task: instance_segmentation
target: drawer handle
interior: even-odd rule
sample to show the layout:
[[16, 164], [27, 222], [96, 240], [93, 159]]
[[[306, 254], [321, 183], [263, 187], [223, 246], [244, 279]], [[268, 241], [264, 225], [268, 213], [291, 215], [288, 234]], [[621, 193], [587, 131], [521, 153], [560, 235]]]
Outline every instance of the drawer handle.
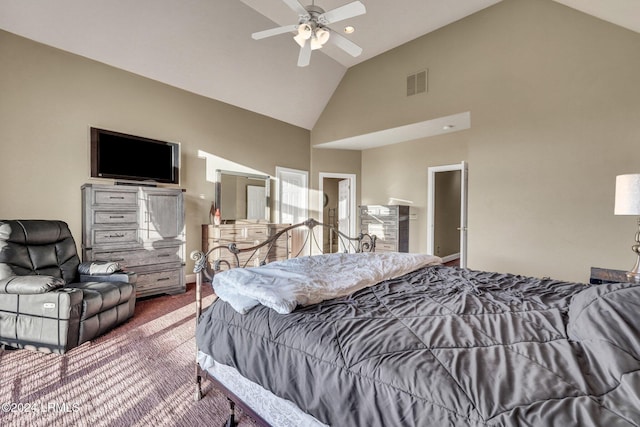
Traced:
[[125, 261], [125, 260], [124, 258], [120, 258], [118, 259], [114, 259], [111, 261], [118, 262]]
[[168, 257], [172, 255], [173, 254], [161, 254], [157, 255], [157, 257]]
[[122, 196], [110, 196], [110, 199], [124, 199], [124, 197]]
[[160, 278], [156, 280], [158, 281], [164, 281], [171, 280], [171, 278], [169, 277], [163, 277], [165, 278]]
[[125, 234], [112, 234], [114, 235], [109, 235], [106, 237], [111, 238], [121, 238], [125, 237]]
[[116, 216], [112, 215], [108, 218], [113, 219], [122, 219], [125, 217], [122, 215]]

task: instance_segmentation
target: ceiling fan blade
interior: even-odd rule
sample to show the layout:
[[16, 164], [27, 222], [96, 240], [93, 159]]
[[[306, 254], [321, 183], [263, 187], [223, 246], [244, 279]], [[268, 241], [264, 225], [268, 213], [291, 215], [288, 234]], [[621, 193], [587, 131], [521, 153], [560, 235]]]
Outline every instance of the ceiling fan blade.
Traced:
[[310, 61], [311, 53], [311, 44], [310, 40], [306, 40], [304, 45], [301, 47], [300, 51], [297, 65], [300, 67], [304, 67], [309, 65]]
[[331, 42], [340, 48], [354, 57], [359, 56], [362, 52], [362, 48], [357, 45], [341, 35], [335, 31], [331, 30], [331, 35], [329, 38], [329, 42]]
[[326, 25], [357, 16], [361, 15], [366, 13], [366, 9], [363, 3], [359, 1], [355, 1], [348, 4], [331, 10], [322, 14], [318, 18], [318, 20]]
[[290, 32], [296, 32], [298, 25], [289, 25], [287, 26], [279, 27], [261, 31], [252, 34], [252, 38], [255, 40], [259, 40], [268, 37], [285, 33]]
[[305, 7], [300, 4], [299, 1], [295, 0], [281, 0], [302, 18], [304, 16], [308, 17], [309, 16], [308, 12]]

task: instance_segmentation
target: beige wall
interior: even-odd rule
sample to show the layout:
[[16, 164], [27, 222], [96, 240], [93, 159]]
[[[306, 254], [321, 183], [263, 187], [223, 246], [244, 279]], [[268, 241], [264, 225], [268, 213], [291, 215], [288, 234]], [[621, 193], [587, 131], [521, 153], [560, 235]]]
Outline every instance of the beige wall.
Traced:
[[410, 211], [414, 219], [410, 219], [409, 232], [409, 251], [426, 253], [427, 247], [426, 232], [427, 228], [427, 175], [428, 167], [455, 164], [467, 159], [468, 146], [467, 142], [468, 132], [460, 132], [444, 136], [434, 137], [427, 140], [415, 141], [363, 151], [362, 156], [362, 204], [388, 204], [390, 198], [412, 201]]
[[[364, 151], [362, 155], [362, 203], [385, 203], [390, 196], [412, 200], [419, 217], [411, 222], [411, 251], [426, 250], [426, 171], [429, 166], [469, 161], [469, 267], [487, 270], [504, 271], [574, 280], [587, 280], [590, 266], [629, 269], [634, 261], [630, 248], [635, 230], [635, 218], [613, 216], [614, 183], [616, 174], [640, 172], [639, 140], [640, 130], [640, 60], [640, 35], [565, 7], [550, 0], [506, 0], [494, 6], [350, 69], [311, 134], [313, 144], [471, 110], [471, 129], [437, 137]], [[429, 68], [429, 93], [406, 98], [404, 91], [406, 75]]]
[[60, 219], [68, 222], [78, 244], [81, 237], [81, 185], [89, 180], [89, 125], [158, 139], [181, 142], [182, 157], [181, 186], [186, 190], [187, 253], [201, 246], [200, 224], [209, 222], [209, 211], [214, 191], [213, 184], [205, 180], [205, 161], [197, 157], [199, 149], [273, 176], [276, 165], [308, 170], [310, 162], [309, 131], [190, 93], [0, 31], [0, 156], [2, 163], [0, 170], [0, 218], [27, 218]]

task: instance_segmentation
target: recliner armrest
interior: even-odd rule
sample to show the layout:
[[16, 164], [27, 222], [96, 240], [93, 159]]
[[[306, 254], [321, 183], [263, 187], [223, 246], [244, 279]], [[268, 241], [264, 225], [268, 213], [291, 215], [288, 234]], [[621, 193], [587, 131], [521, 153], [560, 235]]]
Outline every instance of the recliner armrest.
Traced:
[[135, 284], [137, 279], [137, 274], [134, 272], [128, 272], [123, 271], [110, 274], [93, 274], [95, 275], [81, 274], [80, 277], [80, 282], [121, 282]]
[[51, 276], [43, 275], [23, 275], [21, 276], [13, 275], [0, 280], [0, 294], [40, 294], [64, 287], [66, 283], [63, 279]]

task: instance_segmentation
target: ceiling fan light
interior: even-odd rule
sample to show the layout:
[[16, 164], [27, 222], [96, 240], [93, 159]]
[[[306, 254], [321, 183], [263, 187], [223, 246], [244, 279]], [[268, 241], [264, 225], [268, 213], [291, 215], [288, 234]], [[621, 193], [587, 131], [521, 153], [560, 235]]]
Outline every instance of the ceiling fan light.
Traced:
[[316, 30], [315, 34], [316, 38], [322, 47], [328, 40], [330, 36], [330, 32], [329, 31], [322, 28], [320, 28]]
[[310, 25], [306, 24], [303, 23], [298, 26], [298, 36], [302, 37], [305, 40], [309, 39], [312, 35], [312, 28]]
[[293, 38], [300, 47], [304, 47], [305, 43], [306, 43], [307, 39], [302, 36], [299, 34], [293, 37]]
[[319, 49], [323, 47], [322, 45], [316, 37], [313, 37], [310, 42], [311, 42], [311, 50], [315, 50]]

